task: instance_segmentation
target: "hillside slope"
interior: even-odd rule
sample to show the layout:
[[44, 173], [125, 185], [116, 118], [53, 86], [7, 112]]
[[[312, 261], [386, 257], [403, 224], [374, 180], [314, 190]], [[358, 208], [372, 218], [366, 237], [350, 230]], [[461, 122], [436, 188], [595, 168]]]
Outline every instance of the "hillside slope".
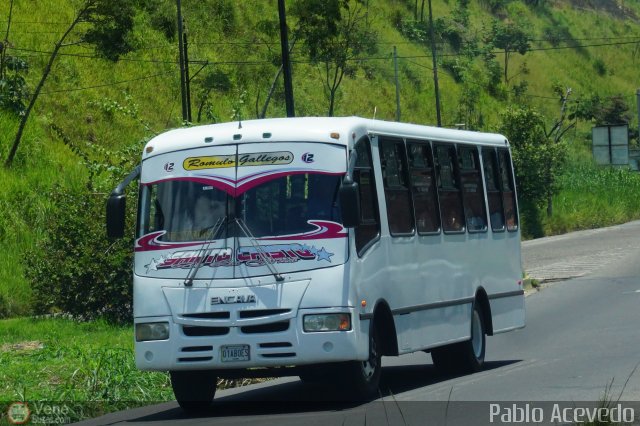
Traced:
[[[90, 46], [78, 43], [63, 48], [32, 114], [13, 166], [0, 172], [0, 317], [27, 313], [31, 304], [31, 292], [24, 275], [24, 256], [43, 235], [46, 223], [52, 220], [52, 187], [66, 187], [102, 201], [109, 184], [123, 176], [127, 158], [144, 140], [164, 130], [182, 125], [174, 2], [160, 0], [146, 0], [134, 19], [134, 29], [128, 39], [135, 49], [116, 62], [104, 59]], [[572, 89], [570, 101], [585, 101], [597, 94], [602, 100], [620, 93], [627, 105], [634, 106], [640, 34], [640, 3], [636, 1], [578, 0], [486, 0], [480, 1], [432, 0], [438, 32], [439, 77], [443, 126], [461, 124], [476, 130], [493, 130], [500, 120], [499, 113], [512, 103], [523, 103], [539, 109], [551, 124], [560, 112], [559, 97], [553, 88]], [[204, 0], [182, 3], [189, 44], [193, 121], [197, 124], [258, 116], [278, 68], [279, 50], [277, 0]], [[392, 120], [396, 117], [393, 48], [397, 47], [402, 121], [426, 124], [436, 123], [431, 51], [421, 17], [428, 19], [423, 0], [367, 0], [366, 24], [378, 34], [377, 53], [357, 58], [357, 67], [343, 82], [338, 92], [336, 115], [357, 115]], [[75, 16], [71, 1], [33, 1], [0, 3], [0, 36], [8, 33], [5, 54], [26, 61], [30, 72], [22, 73], [31, 92], [38, 82], [53, 46]], [[310, 63], [301, 42], [296, 40], [292, 53], [296, 112], [298, 116], [325, 115], [329, 106], [322, 85], [322, 67]], [[524, 54], [510, 52], [508, 82], [503, 79], [504, 49], [487, 47], [487, 35], [495, 21], [522, 29], [532, 41]], [[0, 159], [4, 162], [16, 133], [19, 117], [9, 109], [0, 109]], [[591, 123], [583, 120], [571, 134], [574, 154], [584, 156]], [[285, 116], [284, 97], [281, 78], [266, 112], [268, 117]], [[289, 27], [296, 28], [295, 17], [289, 16]], [[630, 114], [632, 128], [638, 125], [634, 114]]]

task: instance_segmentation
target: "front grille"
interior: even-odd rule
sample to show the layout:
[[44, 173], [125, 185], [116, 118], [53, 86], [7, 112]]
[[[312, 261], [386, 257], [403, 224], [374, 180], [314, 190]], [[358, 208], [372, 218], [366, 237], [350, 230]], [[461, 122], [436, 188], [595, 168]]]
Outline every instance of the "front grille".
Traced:
[[262, 343], [258, 345], [260, 346], [258, 347], [267, 349], [268, 348], [275, 348], [290, 347], [294, 346], [289, 342], [271, 342], [269, 343]]
[[241, 327], [241, 332], [247, 334], [267, 333], [276, 332], [280, 332], [288, 330], [289, 326], [289, 320], [285, 321], [281, 321], [272, 323]]
[[180, 350], [183, 352], [198, 352], [209, 351], [213, 350], [213, 346], [194, 346], [190, 347], [184, 347]]
[[276, 353], [262, 354], [261, 356], [264, 358], [286, 358], [295, 357], [296, 355], [296, 353], [290, 352], [286, 353]]
[[188, 313], [182, 314], [182, 317], [186, 318], [209, 319], [230, 319], [230, 312], [206, 312], [204, 313]]
[[178, 361], [181, 362], [199, 362], [210, 361], [214, 358], [211, 356], [207, 356], [209, 357], [188, 357], [178, 358]]
[[182, 326], [183, 332], [186, 336], [194, 337], [203, 336], [218, 336], [225, 335], [229, 333], [229, 327], [222, 327], [200, 326], [186, 326]]
[[291, 312], [289, 309], [263, 309], [259, 310], [247, 310], [239, 312], [239, 317], [242, 319], [252, 318], [263, 317], [282, 314]]

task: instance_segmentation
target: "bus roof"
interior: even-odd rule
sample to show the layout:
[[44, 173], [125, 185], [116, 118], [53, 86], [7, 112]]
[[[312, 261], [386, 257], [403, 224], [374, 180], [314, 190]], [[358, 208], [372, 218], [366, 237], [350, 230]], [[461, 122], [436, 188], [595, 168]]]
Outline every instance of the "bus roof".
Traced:
[[359, 117], [302, 117], [300, 118], [277, 118], [253, 120], [206, 125], [175, 129], [159, 135], [148, 142], [145, 148], [145, 158], [172, 151], [201, 147], [209, 145], [221, 145], [266, 142], [319, 142], [351, 146], [364, 135], [381, 135], [439, 141], [504, 146], [508, 145], [506, 138], [498, 134], [441, 128], [421, 125], [367, 119]]

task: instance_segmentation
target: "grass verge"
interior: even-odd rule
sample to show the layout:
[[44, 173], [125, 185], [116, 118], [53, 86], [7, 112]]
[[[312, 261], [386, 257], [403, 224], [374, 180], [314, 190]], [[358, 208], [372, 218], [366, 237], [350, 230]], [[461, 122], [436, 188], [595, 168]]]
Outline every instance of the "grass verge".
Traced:
[[[133, 326], [112, 326], [102, 321], [80, 322], [65, 318], [19, 318], [0, 320], [0, 425], [8, 424], [5, 417], [10, 404], [19, 401], [26, 401], [33, 412], [37, 410], [44, 412], [62, 408], [64, 413], [53, 413], [55, 421], [43, 423], [68, 423], [99, 416], [108, 413], [168, 401], [174, 401], [174, 397], [168, 374], [163, 372], [146, 372], [138, 370], [135, 365], [134, 356]], [[219, 379], [218, 389], [243, 386], [266, 379], [241, 379], [235, 380]]]
[[559, 180], [560, 192], [554, 199], [554, 207], [553, 216], [545, 219], [544, 228], [545, 235], [555, 235], [578, 230], [598, 228], [627, 222], [633, 220], [640, 219], [640, 173], [631, 171], [627, 169], [605, 168], [586, 163], [569, 167]]
[[65, 407], [64, 421], [76, 421], [114, 411], [145, 405], [149, 403], [174, 400], [168, 375], [164, 373], [143, 372], [136, 369], [133, 351], [133, 327], [119, 327], [100, 322], [81, 323], [61, 318], [34, 319], [30, 318], [0, 320], [0, 413], [5, 414], [10, 403], [17, 401], [27, 401], [32, 409], [37, 402], [59, 403]]

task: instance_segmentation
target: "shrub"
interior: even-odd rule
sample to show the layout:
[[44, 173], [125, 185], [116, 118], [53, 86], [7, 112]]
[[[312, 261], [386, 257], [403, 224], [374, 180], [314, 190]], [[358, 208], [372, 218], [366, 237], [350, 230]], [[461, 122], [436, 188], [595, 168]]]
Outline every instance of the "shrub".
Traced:
[[452, 59], [443, 59], [441, 65], [444, 70], [448, 71], [456, 83], [462, 83], [466, 72], [470, 65], [468, 60], [463, 59], [456, 57]]
[[105, 235], [104, 219], [105, 201], [104, 197], [87, 191], [79, 192], [57, 187], [51, 193], [55, 214], [45, 226], [46, 237], [36, 243], [35, 249], [26, 256], [26, 275], [32, 286], [34, 294], [34, 311], [40, 314], [60, 312], [68, 313], [79, 319], [86, 320], [102, 317], [111, 322], [130, 322], [131, 318], [132, 294], [131, 289], [132, 262], [131, 249], [133, 242], [131, 238], [113, 242], [108, 240]]
[[[107, 239], [105, 229], [105, 210], [106, 196], [133, 167], [138, 160], [141, 148], [137, 142], [119, 152], [110, 152], [95, 145], [93, 155], [106, 160], [94, 161], [86, 151], [81, 157], [89, 172], [89, 178], [85, 187], [81, 189], [70, 189], [54, 186], [50, 194], [51, 210], [50, 218], [42, 226], [43, 237], [25, 255], [25, 274], [33, 289], [33, 310], [39, 314], [65, 312], [80, 320], [103, 318], [110, 322], [123, 323], [132, 321], [132, 253], [136, 205], [129, 204], [127, 211], [127, 238], [111, 241]], [[129, 194], [129, 200], [136, 200], [135, 194]], [[129, 185], [132, 192], [135, 185]]]
[[605, 62], [600, 58], [596, 58], [593, 63], [593, 67], [596, 72], [599, 76], [605, 76], [607, 73], [607, 68]]
[[543, 33], [543, 39], [547, 41], [554, 47], [558, 47], [563, 41], [574, 42], [569, 29], [565, 24], [555, 24], [549, 25], [544, 28]]
[[534, 109], [523, 105], [514, 105], [501, 113], [502, 122], [498, 130], [509, 138], [512, 147], [512, 151], [515, 175], [518, 188], [518, 197], [521, 215], [523, 219], [522, 235], [535, 237], [542, 236], [542, 226], [539, 209], [550, 196], [558, 192], [558, 180], [564, 166], [566, 155], [566, 147], [564, 143], [556, 143], [545, 134], [543, 116]]
[[9, 302], [4, 294], [0, 293], [0, 318], [5, 318], [10, 316], [11, 314], [11, 309], [9, 305]]

